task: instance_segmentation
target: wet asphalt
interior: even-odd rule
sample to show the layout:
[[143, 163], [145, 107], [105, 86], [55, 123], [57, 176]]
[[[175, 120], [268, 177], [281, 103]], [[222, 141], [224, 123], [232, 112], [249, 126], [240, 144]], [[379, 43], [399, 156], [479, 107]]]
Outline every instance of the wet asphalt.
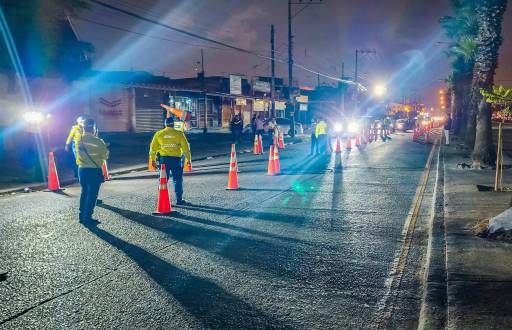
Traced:
[[[152, 217], [156, 202], [158, 183], [155, 173], [139, 172], [117, 177], [103, 185], [100, 195], [104, 204], [97, 207], [94, 216], [101, 224], [84, 226], [78, 222], [78, 186], [68, 187], [62, 194], [39, 192], [0, 198], [0, 268], [8, 271], [7, 279], [0, 281], [0, 329], [102, 329], [107, 328], [130, 329], [321, 329], [374, 328], [379, 318], [379, 307], [386, 293], [391, 265], [402, 244], [402, 231], [430, 150], [429, 146], [412, 143], [410, 134], [395, 134], [389, 142], [379, 142], [327, 157], [308, 157], [309, 145], [305, 143], [289, 146], [280, 153], [282, 176], [266, 176], [267, 155], [238, 154], [240, 191], [225, 191], [229, 159], [223, 157], [196, 162], [193, 173], [185, 177], [185, 197], [192, 205], [183, 207], [173, 206], [175, 212], [169, 217]], [[403, 305], [396, 309], [408, 323], [395, 323], [394, 327], [407, 327], [415, 322], [418, 300], [399, 299]], [[418, 297], [418, 285], [410, 285], [404, 295]], [[421, 268], [421, 255], [413, 255], [416, 267]], [[412, 277], [419, 276], [419, 270], [411, 269]]]

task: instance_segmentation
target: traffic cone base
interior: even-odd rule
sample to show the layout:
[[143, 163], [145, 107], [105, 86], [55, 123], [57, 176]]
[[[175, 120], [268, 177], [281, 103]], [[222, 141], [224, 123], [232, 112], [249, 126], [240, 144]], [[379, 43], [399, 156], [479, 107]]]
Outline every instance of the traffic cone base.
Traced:
[[238, 180], [238, 170], [236, 154], [235, 144], [232, 144], [229, 173], [228, 178], [228, 184], [226, 188], [226, 190], [237, 190], [239, 189]]
[[55, 163], [54, 154], [53, 152], [49, 152], [48, 159], [48, 178], [47, 176], [48, 183], [47, 187], [46, 192], [58, 192], [64, 190], [62, 189], [61, 189], [59, 180]]
[[151, 214], [154, 215], [168, 215], [173, 212], [171, 206], [168, 188], [167, 185], [167, 180], [165, 168], [165, 164], [162, 163], [160, 173], [158, 198], [156, 211]]

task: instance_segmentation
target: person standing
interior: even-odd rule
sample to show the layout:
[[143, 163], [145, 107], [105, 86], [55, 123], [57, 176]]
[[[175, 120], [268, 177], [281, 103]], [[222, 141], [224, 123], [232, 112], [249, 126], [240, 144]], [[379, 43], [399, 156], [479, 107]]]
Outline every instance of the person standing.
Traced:
[[274, 145], [275, 137], [278, 136], [278, 127], [277, 122], [275, 117], [273, 117], [269, 120], [268, 125], [268, 130], [270, 137], [270, 145]]
[[255, 129], [256, 135], [263, 135], [264, 133], [264, 125], [265, 123], [262, 117], [262, 114], [259, 114], [256, 119], [255, 122], [256, 131]]
[[165, 167], [167, 178], [169, 178], [169, 174], [172, 174], [174, 186], [174, 190], [176, 195], [177, 205], [183, 205], [188, 204], [183, 198], [183, 174], [182, 155], [184, 155], [186, 161], [191, 161], [191, 156], [189, 148], [189, 144], [183, 132], [174, 129], [174, 119], [170, 117], [165, 119], [165, 128], [156, 132], [151, 142], [150, 147], [149, 157], [155, 167], [156, 167], [156, 155], [159, 154], [159, 163], [165, 165]]
[[243, 122], [241, 117], [239, 114], [235, 114], [232, 119], [230, 125], [231, 130], [233, 139], [233, 143], [236, 143], [241, 144], [242, 142], [242, 138]]
[[311, 156], [315, 155], [318, 151], [318, 147], [316, 133], [316, 128], [317, 124], [316, 119], [313, 118], [311, 124], [311, 147], [310, 154]]
[[322, 119], [317, 123], [315, 130], [315, 132], [317, 143], [317, 155], [320, 154], [325, 154], [327, 150], [327, 126], [326, 122]]
[[76, 145], [79, 140], [81, 135], [82, 129], [85, 119], [83, 116], [79, 116], [76, 120], [76, 124], [71, 127], [70, 131], [66, 140], [64, 151], [69, 152], [71, 148], [73, 155], [73, 170], [75, 178], [79, 177], [78, 176], [78, 168], [76, 164], [77, 158]]
[[452, 119], [450, 114], [447, 114], [446, 121], [444, 125], [445, 144], [448, 145], [450, 145], [450, 131], [452, 127]]
[[81, 223], [90, 222], [98, 222], [97, 220], [93, 220], [92, 216], [101, 184], [104, 180], [102, 169], [102, 164], [108, 159], [109, 153], [106, 143], [101, 139], [96, 136], [96, 125], [93, 119], [84, 119], [81, 135], [75, 146], [76, 148], [76, 162], [78, 166], [78, 176], [81, 187], [80, 204], [80, 212], [79, 219]]

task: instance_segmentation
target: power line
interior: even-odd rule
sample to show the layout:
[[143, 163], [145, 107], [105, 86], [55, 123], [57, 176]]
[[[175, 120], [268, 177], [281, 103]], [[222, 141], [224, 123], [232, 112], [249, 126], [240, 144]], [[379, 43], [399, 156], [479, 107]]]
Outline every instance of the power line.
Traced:
[[[149, 18], [109, 4], [102, 1], [96, 0], [88, 0], [91, 2], [114, 11], [120, 12], [127, 15], [168, 29], [174, 31], [184, 34], [191, 37], [203, 40], [209, 42], [234, 50], [247, 54], [262, 58], [269, 60], [273, 59], [269, 56], [265, 55], [254, 52], [237, 46], [231, 45], [227, 43], [212, 39], [183, 29], [174, 27], [167, 24], [162, 23], [153, 19]], [[314, 73], [323, 77], [337, 81], [345, 82], [351, 84], [355, 82], [345, 80], [326, 74], [319, 72], [300, 64], [293, 63], [293, 65], [304, 70], [308, 72]], [[276, 62], [289, 63], [285, 61], [275, 59]], [[361, 88], [366, 89], [365, 87], [359, 84]]]
[[195, 47], [203, 48], [207, 48], [225, 51], [227, 49], [218, 47], [189, 43], [185, 41], [176, 40], [167, 38], [150, 35], [135, 31], [105, 23], [100, 22], [82, 17], [77, 17], [76, 19], [97, 25], [116, 30], [130, 33], [150, 38], [171, 42], [176, 43], [183, 44]]

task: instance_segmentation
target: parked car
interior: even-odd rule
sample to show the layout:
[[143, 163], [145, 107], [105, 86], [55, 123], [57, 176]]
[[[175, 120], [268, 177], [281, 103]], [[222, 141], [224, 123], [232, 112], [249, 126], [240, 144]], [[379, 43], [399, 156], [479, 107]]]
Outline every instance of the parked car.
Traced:
[[[284, 134], [291, 135], [292, 131], [291, 130], [291, 123], [290, 119], [284, 118], [276, 118], [276, 122], [280, 129]], [[300, 123], [295, 122], [295, 134], [303, 134], [304, 130], [301, 123]]]

